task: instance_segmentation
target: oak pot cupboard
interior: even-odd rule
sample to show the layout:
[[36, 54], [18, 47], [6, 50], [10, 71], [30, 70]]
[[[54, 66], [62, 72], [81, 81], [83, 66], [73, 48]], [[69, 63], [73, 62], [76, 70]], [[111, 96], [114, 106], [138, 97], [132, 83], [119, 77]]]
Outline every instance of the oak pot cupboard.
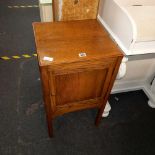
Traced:
[[49, 136], [53, 136], [52, 121], [55, 117], [62, 115], [66, 113], [84, 109], [93, 108], [97, 108], [98, 112], [95, 123], [98, 125], [102, 117], [103, 112], [110, 93], [118, 71], [123, 55], [117, 46], [110, 38], [107, 33], [104, 29], [96, 19], [92, 19], [88, 20], [84, 20], [63, 22], [45, 23], [33, 23], [34, 32], [37, 51], [39, 65], [42, 84], [43, 91], [44, 101], [46, 112]]

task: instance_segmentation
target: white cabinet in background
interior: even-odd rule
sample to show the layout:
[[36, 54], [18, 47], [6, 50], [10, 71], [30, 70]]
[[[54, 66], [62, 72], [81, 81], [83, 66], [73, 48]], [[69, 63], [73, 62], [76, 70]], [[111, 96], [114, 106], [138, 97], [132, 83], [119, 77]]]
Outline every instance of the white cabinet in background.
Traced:
[[135, 55], [140, 54], [155, 53], [155, 0], [101, 0], [100, 2], [99, 13], [98, 18], [121, 48], [127, 56], [128, 55]]
[[39, 0], [39, 4], [40, 14], [41, 22], [52, 22], [53, 21], [53, 17], [52, 4], [52, 0]]

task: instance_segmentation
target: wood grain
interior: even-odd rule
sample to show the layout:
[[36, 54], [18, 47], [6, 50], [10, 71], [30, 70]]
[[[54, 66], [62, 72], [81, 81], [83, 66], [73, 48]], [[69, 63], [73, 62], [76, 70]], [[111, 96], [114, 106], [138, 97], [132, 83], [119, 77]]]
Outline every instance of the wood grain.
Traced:
[[66, 21], [77, 20], [92, 19], [96, 19], [96, 18], [98, 11], [99, 0], [58, 0], [53, 0], [54, 12], [55, 17], [55, 21]]
[[[111, 56], [120, 55], [122, 54], [116, 44], [112, 42], [112, 41], [107, 33], [100, 24], [97, 20], [85, 20], [81, 21], [62, 22], [46, 23], [33, 23], [34, 31], [36, 35], [35, 36], [36, 46], [39, 59], [40, 66], [45, 66], [54, 64], [69, 63], [90, 60], [104, 58]], [[45, 61], [43, 59], [44, 56], [53, 57], [55, 61], [51, 62]], [[79, 55], [80, 52], [84, 52], [88, 55], [86, 57], [80, 58]]]

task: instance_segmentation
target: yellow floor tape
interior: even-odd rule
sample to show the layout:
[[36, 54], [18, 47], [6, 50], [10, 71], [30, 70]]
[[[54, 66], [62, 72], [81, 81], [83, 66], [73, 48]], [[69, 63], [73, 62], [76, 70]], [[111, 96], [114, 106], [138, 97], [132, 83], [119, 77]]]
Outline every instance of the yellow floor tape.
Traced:
[[6, 60], [10, 60], [10, 58], [6, 56], [2, 56], [4, 57], [1, 57], [1, 59]]
[[15, 59], [20, 59], [22, 57], [16, 56], [11, 56]]
[[31, 56], [27, 54], [23, 54], [25, 55], [21, 55], [26, 58], [30, 58]]
[[18, 59], [27, 58], [36, 57], [38, 55], [35, 53], [31, 55], [27, 54], [24, 54], [20, 56], [16, 55], [12, 56], [4, 56], [0, 57], [0, 59], [5, 60], [9, 60]]

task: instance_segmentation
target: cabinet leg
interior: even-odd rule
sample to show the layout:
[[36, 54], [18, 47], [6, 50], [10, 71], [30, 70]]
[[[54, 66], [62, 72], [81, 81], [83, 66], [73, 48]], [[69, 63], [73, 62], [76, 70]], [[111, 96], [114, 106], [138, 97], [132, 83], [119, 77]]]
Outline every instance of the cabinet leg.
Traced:
[[95, 121], [95, 125], [98, 126], [100, 122], [102, 117], [102, 113], [101, 110], [99, 110]]
[[53, 129], [52, 120], [50, 118], [48, 121], [47, 119], [48, 131], [49, 137], [52, 138], [53, 136]]
[[106, 104], [98, 110], [98, 113], [95, 121], [95, 125], [98, 126], [102, 118], [102, 115], [104, 111], [104, 109], [106, 105]]

